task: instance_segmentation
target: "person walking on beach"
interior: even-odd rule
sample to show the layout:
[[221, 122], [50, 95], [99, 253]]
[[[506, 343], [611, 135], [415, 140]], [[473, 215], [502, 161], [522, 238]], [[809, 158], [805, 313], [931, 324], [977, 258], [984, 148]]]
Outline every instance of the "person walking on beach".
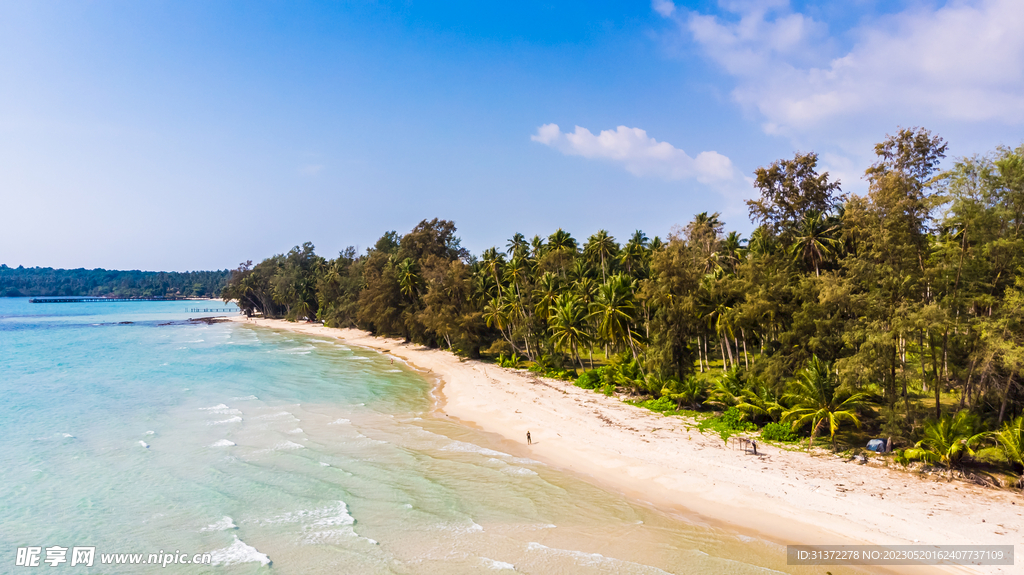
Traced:
[[528, 431], [526, 435], [528, 445], [532, 445], [532, 440], [530, 432]]

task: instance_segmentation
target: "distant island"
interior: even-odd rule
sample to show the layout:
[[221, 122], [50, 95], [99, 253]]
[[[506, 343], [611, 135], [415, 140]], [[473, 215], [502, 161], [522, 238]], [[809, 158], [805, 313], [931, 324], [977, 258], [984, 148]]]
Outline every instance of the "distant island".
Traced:
[[37, 297], [74, 296], [131, 298], [144, 297], [219, 297], [222, 289], [230, 277], [230, 270], [181, 272], [125, 271], [98, 269], [59, 269], [38, 267], [26, 268], [22, 266], [15, 268], [0, 263], [0, 297]]

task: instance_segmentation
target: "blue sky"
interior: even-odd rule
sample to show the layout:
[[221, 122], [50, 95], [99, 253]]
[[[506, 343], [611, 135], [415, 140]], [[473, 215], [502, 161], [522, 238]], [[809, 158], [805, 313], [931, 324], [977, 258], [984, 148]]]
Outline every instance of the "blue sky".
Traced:
[[0, 0], [0, 262], [10, 265], [182, 270], [234, 267], [311, 240], [328, 257], [351, 244], [366, 248], [386, 230], [407, 231], [422, 218], [453, 218], [465, 245], [476, 253], [519, 232], [546, 235], [561, 226], [581, 239], [604, 227], [622, 240], [637, 228], [662, 237], [700, 211], [721, 211], [728, 228], [749, 232], [745, 206], [753, 170], [799, 151], [818, 151], [823, 165], [850, 192], [862, 194], [872, 146], [898, 127], [922, 125], [949, 139], [952, 157], [1024, 142], [1024, 14], [1018, 0], [812, 3], [775, 1], [510, 3], [458, 2], [23, 2]]

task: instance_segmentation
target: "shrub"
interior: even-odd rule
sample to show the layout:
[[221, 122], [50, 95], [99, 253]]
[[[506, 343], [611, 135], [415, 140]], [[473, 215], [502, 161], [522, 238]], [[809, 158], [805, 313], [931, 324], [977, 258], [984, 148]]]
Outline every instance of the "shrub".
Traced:
[[784, 424], [772, 422], [765, 425], [761, 432], [761, 437], [766, 440], [788, 442], [797, 440], [798, 436], [792, 431], [791, 426]]
[[656, 400], [652, 399], [636, 402], [629, 402], [634, 405], [653, 411], [660, 413], [672, 412], [676, 411], [676, 404], [670, 399], [664, 396]]
[[717, 431], [724, 442], [728, 441], [729, 437], [738, 432], [751, 431], [757, 428], [752, 422], [743, 421], [743, 413], [734, 407], [730, 407], [722, 415], [709, 417], [700, 422], [697, 427], [699, 431], [703, 433], [708, 430]]
[[603, 368], [598, 369], [585, 372], [576, 379], [575, 385], [584, 389], [596, 389], [603, 384]]

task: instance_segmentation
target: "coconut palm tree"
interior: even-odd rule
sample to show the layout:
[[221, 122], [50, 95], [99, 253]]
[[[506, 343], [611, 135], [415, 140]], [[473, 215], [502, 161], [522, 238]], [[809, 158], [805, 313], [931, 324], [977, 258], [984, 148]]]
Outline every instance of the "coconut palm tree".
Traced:
[[543, 238], [536, 234], [530, 241], [530, 256], [535, 259], [540, 258], [546, 250], [548, 246], [544, 242]]
[[1019, 416], [1012, 421], [1005, 423], [1003, 427], [996, 435], [996, 437], [1003, 449], [1008, 462], [1015, 467], [1021, 475], [1020, 483], [1024, 483], [1024, 416]]
[[978, 426], [976, 416], [965, 410], [952, 414], [947, 414], [938, 420], [932, 420], [925, 425], [923, 438], [915, 444], [915, 447], [904, 451], [904, 457], [945, 465], [951, 479], [954, 467], [962, 467], [963, 457], [974, 454], [974, 448], [991, 434], [987, 432], [977, 432]]
[[838, 237], [840, 227], [838, 223], [827, 215], [821, 212], [812, 210], [805, 214], [797, 226], [794, 242], [790, 248], [793, 260], [801, 260], [810, 268], [814, 269], [816, 276], [820, 275], [819, 268], [822, 263], [831, 259], [838, 249], [841, 243]]
[[791, 422], [794, 430], [810, 423], [811, 427], [810, 447], [813, 447], [814, 438], [824, 431], [828, 432], [834, 450], [835, 446], [835, 435], [843, 422], [849, 422], [860, 428], [858, 412], [864, 405], [866, 395], [858, 393], [848, 393], [840, 389], [837, 376], [829, 363], [822, 361], [815, 354], [809, 361], [807, 366], [800, 374], [788, 394], [783, 397], [792, 403], [792, 407], [783, 413], [781, 422]]
[[563, 251], [575, 253], [577, 249], [577, 242], [569, 233], [559, 228], [558, 230], [549, 236], [547, 248], [551, 251]]
[[621, 344], [628, 348], [631, 352], [634, 360], [637, 360], [637, 345], [639, 337], [632, 328], [637, 307], [633, 296], [632, 281], [623, 274], [617, 274], [610, 277], [608, 281], [600, 286], [597, 299], [591, 306], [590, 317], [595, 321], [598, 337], [615, 347]]
[[416, 263], [410, 258], [405, 258], [396, 268], [397, 277], [401, 293], [411, 300], [415, 299], [418, 292], [421, 280], [418, 274]]
[[600, 230], [590, 237], [584, 249], [584, 253], [594, 260], [600, 262], [602, 277], [602, 282], [607, 281], [607, 263], [611, 261], [618, 251], [619, 247], [614, 238], [605, 230]]
[[[554, 345], [568, 350], [583, 370], [584, 367], [578, 352], [579, 346], [587, 343], [590, 339], [587, 308], [578, 298], [569, 294], [561, 294], [553, 305], [553, 313], [549, 321], [551, 334], [551, 340]], [[591, 369], [593, 365], [591, 360]]]
[[550, 272], [545, 272], [537, 281], [537, 287], [534, 291], [534, 295], [536, 299], [535, 311], [537, 316], [546, 320], [552, 315], [556, 298], [558, 297], [561, 292], [560, 280], [558, 276]]
[[677, 409], [681, 409], [684, 404], [694, 410], [698, 409], [705, 404], [709, 394], [708, 386], [705, 382], [693, 376], [689, 376], [686, 380], [680, 382], [674, 379], [669, 379], [661, 390], [660, 394], [677, 403]]
[[514, 256], [524, 257], [529, 253], [529, 244], [522, 233], [517, 233], [508, 241], [506, 253], [508, 253], [510, 257], [516, 257]]
[[301, 320], [308, 319], [311, 313], [311, 307], [309, 303], [304, 299], [300, 299], [296, 304], [294, 308], [296, 315], [296, 320]]
[[501, 276], [505, 262], [505, 257], [503, 253], [497, 251], [496, 247], [492, 247], [485, 250], [482, 255], [482, 262], [483, 266], [494, 280], [495, 284], [501, 284]]

